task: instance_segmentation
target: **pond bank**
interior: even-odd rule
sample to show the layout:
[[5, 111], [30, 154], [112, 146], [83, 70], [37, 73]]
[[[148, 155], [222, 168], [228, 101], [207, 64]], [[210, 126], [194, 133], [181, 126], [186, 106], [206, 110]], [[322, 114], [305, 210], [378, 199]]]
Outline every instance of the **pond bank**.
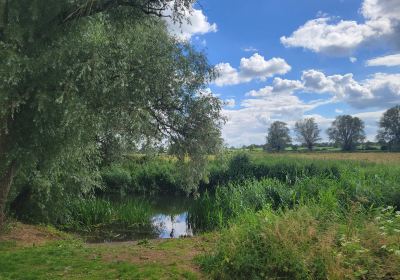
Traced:
[[[195, 237], [176, 239], [163, 239], [123, 242], [116, 242], [97, 244], [87, 244], [72, 236], [47, 227], [26, 225], [18, 223], [14, 223], [8, 226], [7, 232], [0, 234], [0, 279], [82, 279], [83, 275], [87, 279], [205, 279], [195, 261], [196, 257], [209, 251], [215, 241], [215, 236], [210, 234]], [[42, 237], [39, 243], [32, 243], [32, 240], [38, 240], [38, 236]], [[29, 232], [33, 235], [22, 234]]]

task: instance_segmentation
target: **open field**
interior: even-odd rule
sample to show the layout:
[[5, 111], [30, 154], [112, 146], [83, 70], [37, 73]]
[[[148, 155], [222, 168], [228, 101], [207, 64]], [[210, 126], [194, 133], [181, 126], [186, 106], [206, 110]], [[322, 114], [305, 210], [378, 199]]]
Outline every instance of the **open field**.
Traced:
[[261, 158], [266, 157], [291, 158], [317, 159], [320, 160], [348, 160], [362, 162], [369, 162], [383, 164], [400, 164], [400, 153], [378, 152], [354, 152], [350, 153], [338, 152], [296, 152], [274, 153], [269, 153], [261, 151], [251, 152], [254, 157]]

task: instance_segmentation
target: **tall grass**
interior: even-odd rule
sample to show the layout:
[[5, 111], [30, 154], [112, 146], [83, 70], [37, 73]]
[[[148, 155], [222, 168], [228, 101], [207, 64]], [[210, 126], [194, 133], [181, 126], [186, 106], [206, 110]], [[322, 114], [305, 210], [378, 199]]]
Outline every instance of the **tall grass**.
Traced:
[[291, 210], [277, 212], [267, 208], [256, 214], [245, 214], [230, 228], [223, 230], [220, 240], [214, 253], [200, 259], [201, 267], [215, 279], [400, 279], [400, 245], [399, 241], [400, 215], [386, 208], [378, 211], [367, 211], [362, 207], [356, 207], [345, 216], [336, 218], [319, 217], [321, 209], [315, 206], [304, 206]]
[[202, 268], [216, 279], [400, 279], [400, 212], [393, 212], [400, 209], [400, 166], [365, 163], [351, 161], [326, 161], [286, 158], [250, 158], [239, 154], [224, 166], [211, 168], [211, 178], [208, 190], [192, 207], [190, 215], [197, 231], [218, 229], [223, 231], [217, 247], [211, 255], [201, 259]]
[[68, 219], [64, 227], [69, 230], [78, 231], [90, 232], [100, 228], [111, 228], [115, 227], [122, 228], [130, 228], [143, 226], [147, 226], [151, 223], [150, 219], [151, 215], [151, 206], [147, 201], [141, 200], [125, 200], [121, 202], [111, 202], [108, 200], [97, 198], [91, 199], [75, 200], [70, 203], [68, 209]]

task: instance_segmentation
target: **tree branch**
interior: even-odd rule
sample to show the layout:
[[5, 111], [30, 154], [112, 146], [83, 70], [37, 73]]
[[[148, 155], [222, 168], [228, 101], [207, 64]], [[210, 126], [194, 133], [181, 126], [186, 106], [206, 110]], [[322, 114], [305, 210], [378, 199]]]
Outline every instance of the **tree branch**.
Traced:
[[164, 15], [163, 12], [168, 8], [168, 4], [172, 1], [166, 1], [162, 2], [158, 0], [149, 0], [145, 2], [138, 0], [91, 0], [81, 5], [76, 6], [72, 8], [67, 11], [62, 12], [59, 16], [56, 17], [58, 24], [63, 24], [67, 22], [72, 21], [84, 17], [89, 16], [122, 6], [135, 8], [139, 10], [143, 13], [149, 15], [153, 15], [159, 17], [171, 17], [168, 15]]

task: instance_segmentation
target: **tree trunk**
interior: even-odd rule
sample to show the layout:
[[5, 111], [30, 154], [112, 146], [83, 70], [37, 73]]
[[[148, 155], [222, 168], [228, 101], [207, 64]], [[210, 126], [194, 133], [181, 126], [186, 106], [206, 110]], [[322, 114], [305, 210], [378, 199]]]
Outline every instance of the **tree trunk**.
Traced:
[[[10, 153], [9, 148], [10, 138], [9, 140], [10, 135], [4, 129], [0, 129], [0, 230], [3, 226], [5, 221], [5, 212], [6, 204], [13, 180], [15, 175], [16, 169], [16, 161], [9, 158]], [[11, 122], [7, 122], [8, 125]], [[2, 124], [0, 121], [0, 125]]]
[[4, 174], [1, 175], [0, 180], [0, 230], [3, 226], [5, 221], [5, 208], [7, 200], [14, 177], [15, 173], [16, 166], [15, 168], [15, 163], [11, 163], [9, 167], [5, 170]]

